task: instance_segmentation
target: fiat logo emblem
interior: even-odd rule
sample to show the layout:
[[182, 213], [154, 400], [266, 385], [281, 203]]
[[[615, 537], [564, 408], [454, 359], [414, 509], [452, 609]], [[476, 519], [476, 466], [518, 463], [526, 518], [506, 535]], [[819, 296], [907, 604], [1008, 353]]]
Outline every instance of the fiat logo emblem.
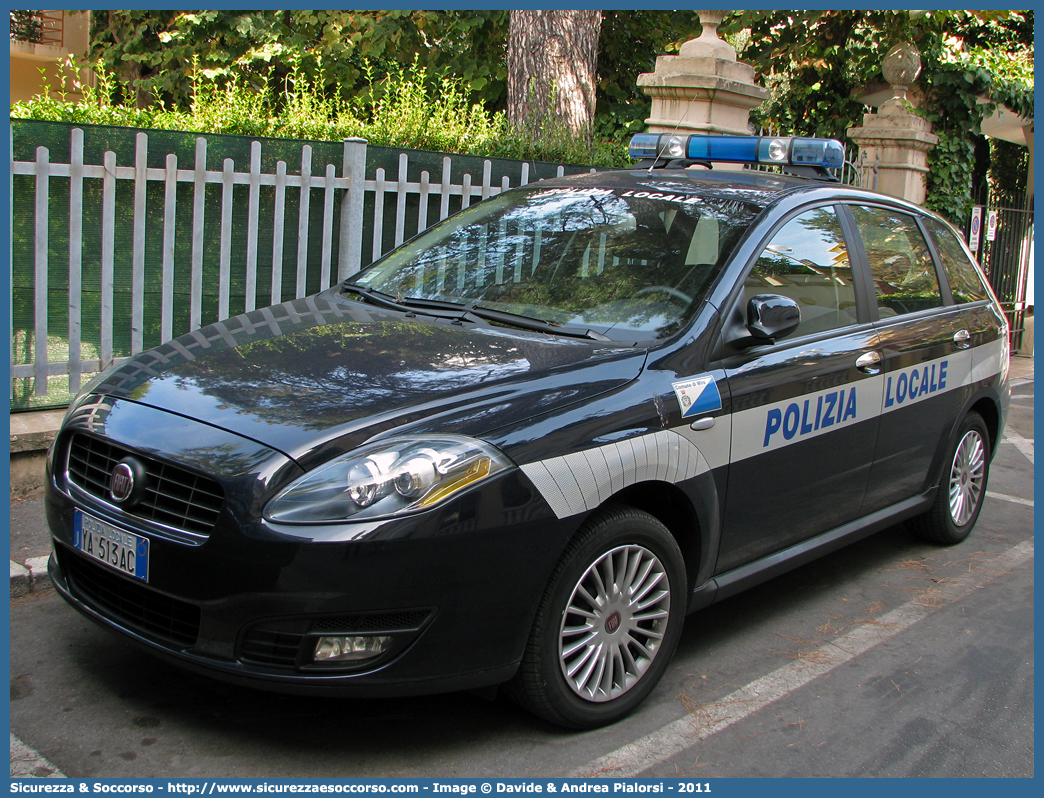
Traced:
[[115, 468], [112, 473], [110, 481], [110, 495], [114, 501], [119, 503], [127, 500], [131, 495], [133, 491], [135, 482], [133, 471], [127, 463], [119, 463]]
[[607, 633], [612, 634], [620, 627], [621, 621], [621, 614], [617, 611], [615, 611], [609, 615], [605, 623], [605, 628]]

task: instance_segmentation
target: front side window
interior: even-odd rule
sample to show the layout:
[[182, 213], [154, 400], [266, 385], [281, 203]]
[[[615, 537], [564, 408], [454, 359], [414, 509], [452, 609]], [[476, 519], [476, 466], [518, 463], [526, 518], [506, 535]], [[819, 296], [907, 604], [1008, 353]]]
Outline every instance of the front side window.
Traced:
[[943, 303], [937, 275], [929, 248], [914, 218], [907, 214], [879, 207], [852, 206], [851, 210], [864, 245], [875, 287], [879, 316], [883, 318], [940, 307]]
[[666, 337], [679, 329], [705, 295], [738, 241], [762, 208], [750, 203], [678, 193], [599, 188], [539, 188], [496, 196], [444, 222], [372, 266], [351, 282], [400, 300], [428, 300], [511, 313], [559, 325], [585, 327], [613, 337], [648, 340]]
[[790, 337], [816, 333], [857, 323], [856, 300], [848, 249], [834, 207], [822, 207], [805, 212], [786, 223], [775, 235], [759, 257], [744, 286], [744, 302], [759, 294], [778, 294], [794, 299], [801, 308], [801, 324]]
[[936, 219], [926, 218], [925, 223], [936, 246], [955, 302], [960, 303], [973, 302], [986, 299], [988, 295], [983, 283], [971, 260], [952, 231]]

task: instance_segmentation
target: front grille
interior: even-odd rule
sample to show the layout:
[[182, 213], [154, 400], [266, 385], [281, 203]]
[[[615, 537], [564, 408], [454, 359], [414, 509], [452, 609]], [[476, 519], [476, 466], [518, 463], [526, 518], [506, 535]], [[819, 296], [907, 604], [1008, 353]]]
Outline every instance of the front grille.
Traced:
[[132, 455], [145, 466], [148, 475], [144, 495], [128, 512], [133, 515], [165, 526], [199, 535], [208, 535], [214, 527], [224, 501], [224, 494], [220, 484], [211, 478], [134, 453], [127, 449], [87, 435], [77, 434], [72, 439], [69, 452], [68, 471], [70, 481], [85, 492], [106, 502], [111, 502], [109, 491], [111, 474], [116, 465], [127, 456]]
[[104, 566], [72, 552], [62, 551], [59, 556], [59, 564], [69, 581], [73, 592], [85, 600], [104, 615], [128, 627], [152, 637], [186, 648], [194, 645], [198, 637], [201, 617], [201, 612], [198, 606], [160, 594], [145, 585], [119, 575]]
[[336, 616], [322, 616], [314, 618], [277, 619], [260, 623], [247, 630], [241, 642], [239, 658], [246, 662], [281, 668], [295, 668], [301, 646], [306, 637], [319, 633], [337, 635], [415, 632], [424, 626], [433, 615], [433, 609], [375, 612]]

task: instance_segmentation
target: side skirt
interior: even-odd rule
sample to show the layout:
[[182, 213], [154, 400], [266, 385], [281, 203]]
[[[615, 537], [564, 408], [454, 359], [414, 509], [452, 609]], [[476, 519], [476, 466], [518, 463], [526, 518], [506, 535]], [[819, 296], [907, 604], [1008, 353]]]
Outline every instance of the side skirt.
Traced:
[[694, 590], [691, 594], [687, 611], [691, 613], [808, 563], [825, 555], [928, 510], [934, 500], [937, 487], [933, 487], [923, 494], [906, 500], [782, 550], [714, 577]]

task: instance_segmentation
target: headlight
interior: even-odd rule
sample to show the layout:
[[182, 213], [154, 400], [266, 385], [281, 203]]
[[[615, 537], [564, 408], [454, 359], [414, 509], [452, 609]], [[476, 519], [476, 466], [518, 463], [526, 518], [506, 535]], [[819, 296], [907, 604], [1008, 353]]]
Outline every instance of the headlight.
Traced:
[[332, 523], [396, 515], [433, 506], [463, 490], [512, 466], [511, 461], [495, 448], [481, 441], [458, 435], [444, 435], [431, 438], [406, 437], [389, 439], [364, 446], [319, 467], [300, 478], [276, 496], [266, 508], [265, 518], [282, 523]]

